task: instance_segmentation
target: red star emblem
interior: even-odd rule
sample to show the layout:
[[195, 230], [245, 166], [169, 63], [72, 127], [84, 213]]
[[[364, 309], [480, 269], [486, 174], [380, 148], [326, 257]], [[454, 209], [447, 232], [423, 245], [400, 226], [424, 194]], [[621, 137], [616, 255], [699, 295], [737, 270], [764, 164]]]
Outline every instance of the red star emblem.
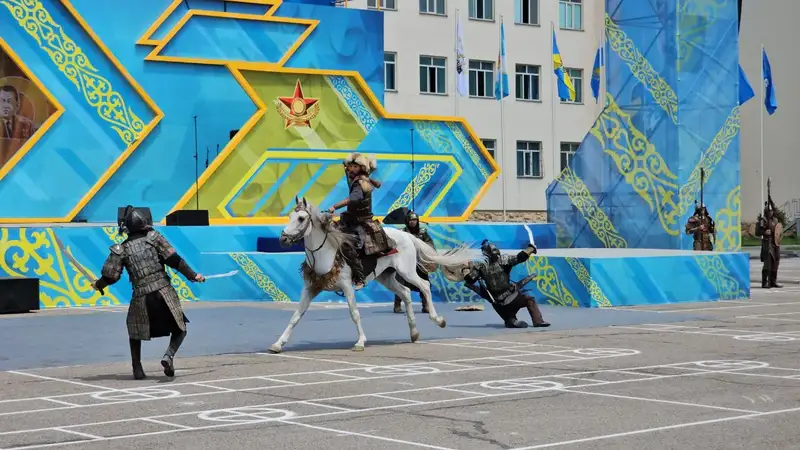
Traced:
[[317, 98], [305, 98], [300, 80], [298, 78], [295, 88], [294, 93], [292, 97], [279, 97], [278, 100], [287, 107], [290, 118], [286, 120], [286, 129], [293, 125], [306, 126], [310, 126], [310, 118], [309, 109], [316, 104], [320, 100]]

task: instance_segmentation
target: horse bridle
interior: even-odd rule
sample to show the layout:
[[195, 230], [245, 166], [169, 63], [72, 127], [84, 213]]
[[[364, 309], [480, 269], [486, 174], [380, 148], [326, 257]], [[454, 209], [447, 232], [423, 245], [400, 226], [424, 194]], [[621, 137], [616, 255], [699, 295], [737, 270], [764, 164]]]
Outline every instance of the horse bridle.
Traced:
[[[303, 207], [299, 203], [295, 208], [295, 212], [306, 212], [309, 219], [298, 233], [292, 236], [289, 235], [284, 232], [281, 232], [281, 236], [287, 238], [292, 244], [304, 238], [305, 234], [309, 227], [313, 225], [313, 216], [308, 209]], [[326, 229], [323, 241], [315, 250], [311, 250], [304, 244], [304, 250], [306, 254], [306, 261], [312, 268], [315, 264], [315, 253], [319, 251], [326, 244], [329, 234], [329, 230]], [[309, 256], [311, 256], [312, 261], [309, 261]]]

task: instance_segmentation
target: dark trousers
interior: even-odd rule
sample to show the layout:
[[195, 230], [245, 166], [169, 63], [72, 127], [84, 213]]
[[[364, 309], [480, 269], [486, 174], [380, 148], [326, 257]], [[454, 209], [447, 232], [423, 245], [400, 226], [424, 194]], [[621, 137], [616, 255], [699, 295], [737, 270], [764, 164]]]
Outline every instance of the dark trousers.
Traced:
[[522, 308], [528, 308], [532, 320], [534, 324], [544, 323], [544, 319], [534, 298], [524, 293], [519, 293], [516, 298], [506, 305], [499, 305], [495, 303], [491, 303], [493, 308], [505, 323], [514, 323], [517, 319], [516, 315]]
[[777, 285], [777, 275], [780, 259], [780, 249], [777, 245], [771, 252], [768, 246], [763, 246], [767, 248], [762, 248], [761, 260], [763, 261], [762, 274], [762, 286], [773, 287]]

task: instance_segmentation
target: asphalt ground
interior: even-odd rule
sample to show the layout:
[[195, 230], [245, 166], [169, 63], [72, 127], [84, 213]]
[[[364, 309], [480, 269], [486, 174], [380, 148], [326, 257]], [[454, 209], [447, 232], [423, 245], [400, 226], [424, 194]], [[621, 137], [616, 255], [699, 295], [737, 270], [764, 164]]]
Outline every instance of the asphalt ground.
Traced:
[[[422, 341], [411, 345], [405, 318], [392, 314], [390, 305], [369, 305], [361, 310], [368, 341], [365, 352], [349, 351], [357, 335], [346, 310], [336, 305], [317, 305], [305, 315], [282, 355], [264, 353], [287, 323], [293, 305], [198, 304], [187, 307], [191, 331], [176, 361], [177, 377], [164, 378], [158, 360], [167, 342], [163, 339], [145, 343], [147, 380], [132, 381], [124, 336], [124, 309], [53, 311], [0, 319], [3, 370], [0, 374], [0, 445], [1, 449], [42, 448], [119, 449], [409, 449], [532, 449], [558, 447], [570, 449], [797, 449], [800, 413], [800, 286], [789, 282], [783, 289], [763, 290], [754, 285], [752, 299], [597, 311], [544, 307], [545, 317], [554, 324], [550, 329], [506, 330], [498, 327], [493, 311], [459, 312], [437, 305], [448, 319], [448, 327], [441, 331], [416, 309]], [[786, 260], [782, 280], [800, 272], [800, 263]], [[239, 328], [230, 329], [238, 316]]]

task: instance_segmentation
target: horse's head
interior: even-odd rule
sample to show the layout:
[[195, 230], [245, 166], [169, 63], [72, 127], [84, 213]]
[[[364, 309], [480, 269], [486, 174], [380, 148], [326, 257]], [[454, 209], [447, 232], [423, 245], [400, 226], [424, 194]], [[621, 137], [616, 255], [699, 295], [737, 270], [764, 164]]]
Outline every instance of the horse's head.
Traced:
[[282, 246], [288, 247], [304, 239], [311, 233], [313, 226], [313, 220], [316, 214], [315, 208], [306, 201], [305, 197], [300, 200], [296, 197], [296, 206], [294, 210], [289, 216], [289, 224], [282, 230], [279, 241]]

